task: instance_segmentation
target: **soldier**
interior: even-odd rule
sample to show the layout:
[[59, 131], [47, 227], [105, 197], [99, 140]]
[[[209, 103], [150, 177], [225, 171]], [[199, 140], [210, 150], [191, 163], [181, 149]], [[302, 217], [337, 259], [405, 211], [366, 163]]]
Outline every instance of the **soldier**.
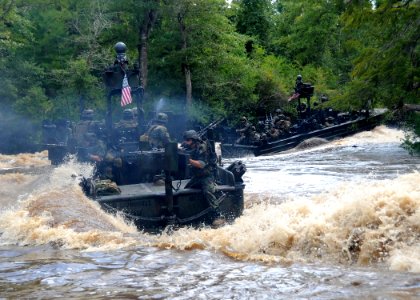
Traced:
[[140, 141], [148, 141], [151, 148], [155, 148], [159, 149], [164, 148], [166, 144], [170, 141], [170, 137], [167, 129], [166, 124], [168, 120], [168, 116], [164, 113], [159, 113], [156, 118], [152, 123], [147, 132], [140, 137]]
[[211, 150], [208, 144], [202, 141], [195, 130], [189, 130], [184, 133], [184, 140], [183, 145], [191, 151], [190, 154], [189, 162], [192, 168], [192, 177], [185, 187], [186, 188], [201, 188], [205, 198], [214, 209], [218, 207], [218, 201], [214, 194], [216, 189], [215, 181], [213, 176], [217, 160], [215, 154]]
[[251, 129], [250, 139], [250, 143], [254, 145], [258, 145], [260, 142], [260, 138], [261, 138], [259, 133], [257, 131], [255, 126], [252, 126]]
[[79, 152], [78, 155], [80, 159], [86, 162], [90, 162], [95, 164], [95, 174], [101, 179], [109, 179], [113, 181], [117, 181], [120, 180], [121, 174], [122, 161], [117, 152], [111, 148], [112, 149], [107, 150], [105, 143], [100, 139], [99, 139], [95, 133], [89, 132], [85, 134], [85, 138], [83, 147], [79, 148]]
[[252, 128], [251, 122], [250, 124], [245, 116], [244, 115], [241, 119], [241, 128], [236, 130], [236, 132], [240, 134], [240, 136], [236, 141], [235, 143], [238, 144], [248, 144], [250, 139], [251, 131], [251, 126]]
[[279, 130], [277, 128], [273, 127], [271, 127], [269, 133], [268, 132], [269, 139], [270, 141], [274, 141], [278, 139], [280, 134]]
[[136, 119], [135, 119], [133, 110], [129, 109], [124, 109], [122, 119], [115, 125], [116, 133], [115, 139], [117, 143], [123, 143], [127, 141], [129, 142], [132, 141], [137, 141], [138, 134], [137, 131], [137, 124]]
[[281, 109], [279, 108], [275, 110], [274, 117], [272, 119], [272, 124], [274, 125], [280, 120], [284, 118], [284, 116]]
[[80, 120], [83, 121], [93, 121], [95, 113], [94, 114], [94, 110], [90, 109], [85, 109], [84, 111], [83, 109]]
[[263, 120], [259, 120], [257, 124], [257, 127], [256, 128], [258, 133], [260, 133], [260, 134], [265, 132], [265, 122]]
[[101, 162], [104, 158], [106, 151], [106, 147], [104, 143], [99, 139], [98, 139], [96, 134], [92, 132], [87, 132], [84, 136], [84, 140], [82, 144], [81, 143], [81, 148], [83, 149], [86, 154], [84, 158], [86, 160], [92, 162]]
[[302, 75], [298, 74], [300, 75], [297, 75], [297, 78], [295, 82], [295, 89], [294, 87], [295, 93], [301, 94], [302, 92], [303, 83], [302, 79]]
[[98, 122], [94, 122], [94, 111], [91, 109], [85, 109], [82, 113], [80, 119], [80, 120], [75, 126], [73, 130], [73, 135], [74, 143], [78, 146], [83, 146], [86, 132], [87, 133], [96, 133], [99, 129], [99, 127]]
[[288, 98], [288, 102], [289, 102], [296, 99], [300, 99], [302, 96], [302, 90], [304, 83], [303, 85], [302, 76], [298, 74], [295, 82], [294, 93], [291, 97]]
[[286, 117], [285, 119], [280, 119], [280, 120], [276, 122], [275, 127], [280, 130], [280, 134], [286, 134], [290, 133], [290, 130], [291, 124], [290, 120]]
[[123, 111], [123, 115], [121, 121], [116, 124], [116, 127], [128, 128], [132, 128], [137, 126], [136, 121], [135, 119], [133, 110], [130, 109], [126, 109]]
[[120, 154], [120, 152], [113, 148], [109, 148], [103, 160], [100, 164], [100, 165], [99, 169], [102, 174], [99, 175], [103, 179], [109, 179], [119, 184], [122, 182], [124, 175], [122, 171], [123, 163]]
[[132, 110], [132, 111], [134, 115], [134, 119], [135, 119], [137, 123], [139, 119], [142, 121], [144, 120], [145, 113], [143, 109], [144, 108], [137, 109], [139, 108], [135, 107]]

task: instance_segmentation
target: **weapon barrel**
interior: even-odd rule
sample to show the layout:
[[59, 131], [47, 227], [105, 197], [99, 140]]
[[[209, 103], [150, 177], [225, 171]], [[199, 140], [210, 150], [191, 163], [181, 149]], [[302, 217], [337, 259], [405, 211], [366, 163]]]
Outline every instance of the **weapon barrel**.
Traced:
[[215, 127], [220, 124], [220, 123], [224, 121], [225, 118], [221, 117], [223, 118], [218, 119], [218, 120], [211, 123], [204, 128], [198, 132], [198, 135], [201, 137], [205, 135], [209, 129], [211, 129]]

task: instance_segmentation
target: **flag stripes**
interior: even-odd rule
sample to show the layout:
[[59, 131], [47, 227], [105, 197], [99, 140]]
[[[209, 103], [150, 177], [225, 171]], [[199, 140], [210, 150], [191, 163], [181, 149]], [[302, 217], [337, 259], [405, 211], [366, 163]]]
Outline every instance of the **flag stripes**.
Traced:
[[121, 106], [124, 106], [129, 104], [132, 103], [131, 90], [131, 88], [128, 83], [127, 75], [125, 74], [122, 85], [121, 94]]

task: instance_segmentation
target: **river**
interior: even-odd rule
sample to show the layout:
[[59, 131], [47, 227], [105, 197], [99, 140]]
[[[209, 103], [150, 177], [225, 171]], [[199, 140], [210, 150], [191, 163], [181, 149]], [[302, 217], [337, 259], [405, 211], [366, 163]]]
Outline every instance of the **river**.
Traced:
[[11, 156], [0, 154], [0, 299], [40, 298], [107, 299], [284, 299], [420, 299], [420, 158], [411, 156], [400, 147], [403, 132], [382, 126], [373, 130], [310, 149], [302, 148], [272, 156], [242, 158], [248, 169], [244, 176], [246, 208], [243, 215], [232, 224], [217, 229], [205, 228], [200, 229], [184, 228], [170, 234], [153, 235], [140, 232], [121, 218], [106, 214], [97, 204], [85, 197], [78, 185], [78, 175], [89, 175], [92, 167], [71, 161], [56, 168], [50, 168], [46, 152]]

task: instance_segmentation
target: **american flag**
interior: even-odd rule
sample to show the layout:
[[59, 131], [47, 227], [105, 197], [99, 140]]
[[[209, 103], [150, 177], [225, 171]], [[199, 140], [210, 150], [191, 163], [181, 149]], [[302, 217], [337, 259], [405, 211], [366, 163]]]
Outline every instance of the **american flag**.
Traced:
[[122, 85], [121, 94], [122, 94], [121, 101], [121, 106], [124, 106], [129, 104], [132, 103], [131, 90], [131, 89], [128, 83], [127, 75], [125, 74]]

